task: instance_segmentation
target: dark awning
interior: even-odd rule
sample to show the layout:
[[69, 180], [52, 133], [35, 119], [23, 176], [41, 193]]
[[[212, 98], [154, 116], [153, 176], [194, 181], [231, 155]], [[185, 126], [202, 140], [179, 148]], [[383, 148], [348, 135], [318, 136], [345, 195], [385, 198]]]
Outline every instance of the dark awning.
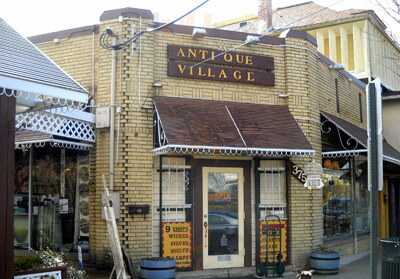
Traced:
[[286, 106], [268, 105], [205, 100], [171, 97], [156, 97], [154, 101], [157, 119], [157, 139], [155, 153], [160, 154], [175, 152], [190, 153], [215, 153], [260, 156], [275, 156], [279, 157], [290, 156], [308, 156], [314, 153], [311, 145], [307, 140], [302, 131]]
[[25, 150], [31, 148], [32, 146], [39, 147], [43, 147], [48, 144], [52, 147], [64, 148], [68, 149], [81, 150], [89, 150], [93, 145], [91, 144], [74, 141], [68, 139], [60, 138], [50, 134], [36, 131], [32, 131], [23, 129], [16, 131], [15, 136], [15, 148]]
[[[361, 146], [365, 148], [364, 150], [366, 151], [368, 144], [368, 134], [366, 130], [355, 125], [343, 119], [333, 115], [325, 112], [321, 112], [322, 116], [350, 137], [357, 141]], [[384, 160], [400, 165], [400, 152], [399, 152], [385, 140], [383, 140], [383, 154]], [[348, 149], [343, 151], [348, 152]]]

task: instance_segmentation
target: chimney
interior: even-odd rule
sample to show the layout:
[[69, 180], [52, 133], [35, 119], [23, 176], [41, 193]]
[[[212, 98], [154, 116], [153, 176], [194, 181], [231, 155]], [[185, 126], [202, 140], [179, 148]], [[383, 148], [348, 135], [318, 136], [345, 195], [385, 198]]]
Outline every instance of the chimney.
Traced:
[[267, 29], [271, 28], [272, 26], [272, 0], [259, 0], [259, 4], [258, 15], [259, 19], [263, 20], [265, 22]]

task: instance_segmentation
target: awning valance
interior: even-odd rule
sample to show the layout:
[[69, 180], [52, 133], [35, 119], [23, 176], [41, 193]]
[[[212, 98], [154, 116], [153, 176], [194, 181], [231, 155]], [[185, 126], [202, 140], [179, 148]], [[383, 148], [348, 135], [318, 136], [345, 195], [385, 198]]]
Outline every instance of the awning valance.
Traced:
[[[341, 131], [354, 140], [360, 145], [360, 148], [349, 150], [345, 150], [334, 152], [335, 151], [323, 152], [321, 156], [326, 157], [340, 156], [341, 154], [348, 155], [352, 153], [364, 153], [365, 155], [368, 147], [368, 135], [367, 130], [357, 126], [343, 119], [331, 114], [325, 112], [321, 112], [322, 117], [337, 127]], [[383, 142], [383, 159], [390, 162], [400, 165], [400, 153], [385, 140]]]
[[25, 107], [34, 107], [46, 102], [54, 104], [58, 106], [78, 106], [87, 104], [88, 100], [88, 92], [77, 82], [27, 39], [17, 32], [2, 19], [0, 19], [0, 95], [13, 96], [17, 98], [17, 105]]
[[47, 145], [57, 148], [62, 148], [78, 150], [89, 150], [93, 145], [91, 144], [74, 141], [69, 140], [60, 138], [56, 138], [56, 137], [50, 134], [41, 132], [24, 130], [17, 130], [15, 136], [15, 148], [18, 149], [26, 150], [32, 147], [32, 146], [37, 147], [43, 147]]
[[154, 99], [155, 111], [156, 130], [155, 154], [176, 153], [190, 153], [259, 156], [277, 157], [300, 156], [309, 156], [314, 154], [311, 144], [307, 140], [296, 121], [285, 106], [242, 103], [193, 99], [172, 97], [157, 97]]

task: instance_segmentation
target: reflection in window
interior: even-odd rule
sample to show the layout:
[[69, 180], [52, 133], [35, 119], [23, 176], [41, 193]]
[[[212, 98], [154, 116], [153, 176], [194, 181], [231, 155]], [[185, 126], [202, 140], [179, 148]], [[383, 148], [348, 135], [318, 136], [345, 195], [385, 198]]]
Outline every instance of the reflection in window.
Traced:
[[[323, 193], [324, 234], [325, 239], [333, 239], [343, 237], [350, 236], [354, 229], [357, 234], [369, 233], [369, 195], [368, 188], [367, 159], [364, 155], [353, 159], [334, 159], [336, 160], [326, 159], [323, 162], [324, 169], [323, 180], [324, 184]], [[354, 188], [352, 185], [352, 180], [354, 183]], [[351, 178], [354, 173], [354, 179]]]
[[355, 201], [356, 209], [355, 228], [357, 233], [369, 233], [369, 200], [368, 181], [367, 168], [368, 170], [367, 161], [367, 157], [358, 157], [355, 161], [355, 166], [354, 170], [355, 176]]
[[209, 248], [208, 255], [238, 254], [238, 180], [239, 182], [238, 174], [232, 173], [228, 173], [210, 172], [208, 175], [208, 230], [209, 234], [208, 238], [209, 242]]
[[352, 231], [352, 194], [351, 173], [350, 162], [346, 160], [330, 160], [328, 159], [323, 162], [324, 169], [323, 174], [323, 181], [325, 186], [323, 189], [323, 203], [324, 225], [324, 237], [330, 239], [350, 235]]

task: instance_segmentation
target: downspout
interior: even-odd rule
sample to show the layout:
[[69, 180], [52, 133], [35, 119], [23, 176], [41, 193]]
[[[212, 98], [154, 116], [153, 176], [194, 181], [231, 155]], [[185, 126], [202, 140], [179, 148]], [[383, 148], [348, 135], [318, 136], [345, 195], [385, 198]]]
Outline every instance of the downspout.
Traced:
[[95, 41], [96, 43], [95, 36], [95, 30], [93, 30], [92, 37], [92, 62], [91, 60], [92, 66], [91, 72], [92, 78], [92, 85], [91, 83], [92, 89], [92, 97], [94, 101], [95, 99], [95, 65]]
[[[111, 94], [110, 103], [110, 128], [109, 151], [109, 188], [112, 192], [114, 188], [114, 156], [115, 149], [114, 151], [115, 133], [115, 117], [116, 83], [116, 74], [117, 54], [117, 50], [113, 48], [112, 51], [112, 56], [111, 75], [111, 79], [110, 96]], [[117, 40], [113, 37], [113, 45], [116, 45]]]

